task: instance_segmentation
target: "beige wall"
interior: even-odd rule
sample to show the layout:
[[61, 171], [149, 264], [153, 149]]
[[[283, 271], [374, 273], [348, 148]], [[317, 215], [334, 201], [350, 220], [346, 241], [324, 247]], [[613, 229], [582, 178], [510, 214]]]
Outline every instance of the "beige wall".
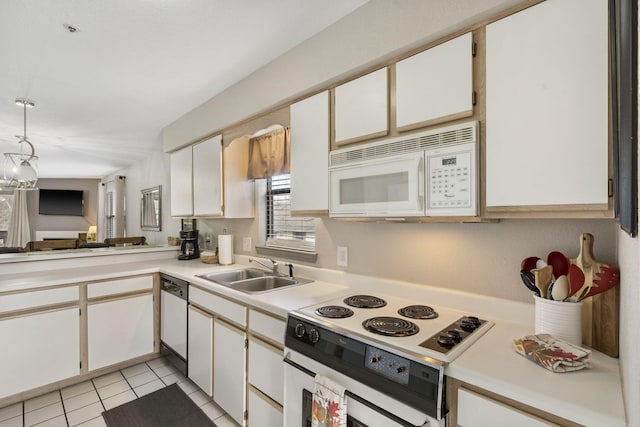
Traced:
[[623, 388], [628, 423], [630, 427], [640, 427], [640, 356], [640, 342], [638, 330], [640, 323], [640, 242], [638, 238], [631, 238], [624, 232], [618, 231], [619, 264], [621, 273], [620, 314], [620, 358], [622, 362]]
[[452, 1], [430, 0], [371, 0], [365, 5], [327, 29], [299, 45], [256, 72], [216, 96], [163, 129], [164, 150], [168, 152], [223, 129], [273, 107], [326, 87], [369, 67], [376, 65], [496, 14], [500, 11], [525, 1], [521, 0], [462, 0]]
[[31, 231], [32, 240], [36, 240], [36, 231], [43, 230], [82, 230], [87, 231], [90, 225], [97, 225], [98, 191], [99, 179], [54, 179], [40, 178], [37, 185], [41, 189], [49, 189], [82, 190], [84, 199], [84, 216], [39, 215], [39, 191], [32, 191], [28, 193], [27, 198], [29, 217], [29, 223]]
[[[169, 155], [158, 151], [126, 169], [118, 171], [115, 175], [121, 175], [126, 177], [125, 212], [125, 231], [127, 236], [145, 236], [149, 244], [166, 244], [168, 235], [178, 237], [181, 224], [180, 219], [172, 218], [170, 212], [170, 199], [171, 195], [170, 176]], [[140, 190], [162, 185], [161, 231], [144, 231], [140, 229]]]

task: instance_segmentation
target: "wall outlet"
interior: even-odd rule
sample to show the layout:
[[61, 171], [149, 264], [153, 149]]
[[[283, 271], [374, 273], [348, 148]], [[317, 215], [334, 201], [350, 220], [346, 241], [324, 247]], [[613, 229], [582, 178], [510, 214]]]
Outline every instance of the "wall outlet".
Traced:
[[251, 237], [243, 237], [243, 251], [251, 252], [250, 251], [252, 250], [252, 241]]
[[338, 266], [347, 267], [348, 265], [348, 248], [344, 246], [338, 246], [337, 249], [337, 264]]

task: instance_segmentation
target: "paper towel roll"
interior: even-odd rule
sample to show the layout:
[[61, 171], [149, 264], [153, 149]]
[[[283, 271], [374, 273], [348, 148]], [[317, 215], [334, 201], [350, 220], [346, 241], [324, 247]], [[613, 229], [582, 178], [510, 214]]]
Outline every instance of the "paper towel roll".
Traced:
[[233, 264], [233, 235], [218, 235], [218, 255], [219, 259], [218, 261], [220, 265], [226, 265]]

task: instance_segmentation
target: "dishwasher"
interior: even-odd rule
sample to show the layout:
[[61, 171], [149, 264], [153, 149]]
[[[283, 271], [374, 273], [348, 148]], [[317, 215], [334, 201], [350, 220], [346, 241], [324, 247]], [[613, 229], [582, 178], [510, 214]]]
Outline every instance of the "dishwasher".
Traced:
[[187, 364], [187, 351], [188, 317], [187, 313], [188, 297], [188, 282], [177, 278], [161, 274], [160, 276], [161, 284], [161, 308], [160, 334], [161, 340], [161, 354], [165, 355], [170, 362], [181, 372], [186, 376], [188, 367]]

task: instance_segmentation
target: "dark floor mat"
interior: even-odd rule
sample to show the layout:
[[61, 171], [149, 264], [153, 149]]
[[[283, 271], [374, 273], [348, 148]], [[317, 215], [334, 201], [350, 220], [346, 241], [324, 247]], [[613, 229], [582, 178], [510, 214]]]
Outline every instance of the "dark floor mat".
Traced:
[[215, 425], [207, 416], [184, 392], [176, 383], [139, 398], [104, 412], [102, 415], [108, 427], [215, 427]]

